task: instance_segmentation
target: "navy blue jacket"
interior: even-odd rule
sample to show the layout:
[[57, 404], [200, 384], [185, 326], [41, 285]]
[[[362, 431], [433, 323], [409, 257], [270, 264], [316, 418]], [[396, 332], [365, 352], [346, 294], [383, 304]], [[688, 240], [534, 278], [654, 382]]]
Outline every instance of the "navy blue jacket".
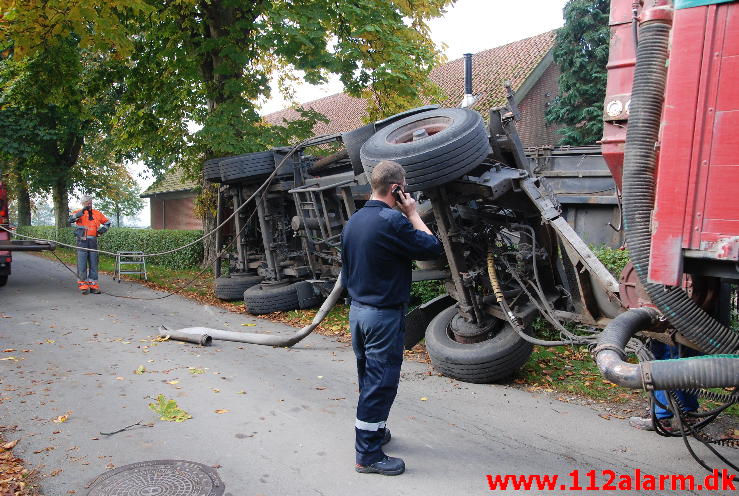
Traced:
[[382, 201], [372, 200], [366, 202], [365, 206], [352, 215], [342, 232], [342, 282], [352, 299], [361, 303], [378, 307], [390, 307], [404, 304], [409, 301], [411, 283], [412, 261], [439, 258], [442, 253], [442, 244], [436, 237], [415, 229], [405, 216]]

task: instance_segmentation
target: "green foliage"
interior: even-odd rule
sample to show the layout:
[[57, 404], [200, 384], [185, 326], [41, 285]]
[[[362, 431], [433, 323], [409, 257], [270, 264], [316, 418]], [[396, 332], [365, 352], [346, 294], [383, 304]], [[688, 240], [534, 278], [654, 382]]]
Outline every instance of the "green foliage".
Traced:
[[[127, 228], [113, 228], [99, 238], [99, 248], [108, 252], [129, 251], [143, 251], [147, 253], [155, 253], [170, 250], [192, 242], [202, 236], [202, 231], [141, 229]], [[196, 267], [202, 262], [203, 254], [203, 247], [201, 242], [174, 253], [149, 258], [146, 262], [177, 270]], [[18, 228], [18, 233], [23, 235], [52, 240], [74, 245], [76, 241], [74, 235], [73, 228], [56, 229], [52, 226], [24, 226]]]
[[613, 249], [607, 246], [603, 245], [598, 247], [590, 247], [596, 256], [617, 279], [620, 275], [626, 265], [629, 261], [629, 255], [627, 250], [623, 249]]
[[183, 410], [179, 408], [175, 400], [167, 399], [162, 393], [156, 397], [156, 403], [149, 403], [149, 408], [160, 416], [160, 420], [174, 422], [182, 422], [193, 417]]
[[445, 293], [446, 292], [443, 281], [437, 280], [431, 280], [429, 281], [421, 281], [413, 282], [411, 288], [411, 296], [419, 299], [421, 304], [425, 303], [436, 297]]
[[602, 112], [607, 80], [606, 66], [608, 59], [610, 34], [609, 25], [609, 10], [610, 2], [606, 0], [570, 0], [564, 8], [565, 25], [557, 33], [554, 51], [554, 59], [561, 71], [559, 80], [560, 94], [553, 104], [547, 111], [547, 121], [563, 124], [561, 145], [584, 145], [593, 144], [602, 137], [603, 124]]

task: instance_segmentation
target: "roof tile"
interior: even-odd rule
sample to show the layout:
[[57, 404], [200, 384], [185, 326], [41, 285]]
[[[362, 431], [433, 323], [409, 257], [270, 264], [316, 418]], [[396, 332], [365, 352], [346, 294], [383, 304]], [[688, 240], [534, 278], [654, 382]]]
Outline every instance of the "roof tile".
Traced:
[[[514, 91], [518, 90], [524, 82], [549, 52], [553, 48], [556, 31], [550, 31], [532, 37], [473, 54], [473, 93], [480, 97], [473, 108], [486, 110], [492, 107], [501, 105], [506, 101], [505, 81], [511, 81]], [[309, 108], [321, 113], [329, 119], [328, 123], [318, 122], [313, 130], [316, 135], [332, 134], [352, 130], [362, 125], [362, 119], [366, 114], [367, 103], [364, 99], [352, 97], [344, 93], [340, 93], [303, 104], [302, 108]], [[434, 68], [430, 74], [431, 80], [441, 87], [446, 96], [443, 101], [430, 103], [437, 103], [444, 107], [457, 107], [462, 100], [464, 93], [464, 58], [459, 58]], [[300, 118], [298, 113], [293, 107], [269, 114], [263, 117], [266, 122], [274, 125]]]

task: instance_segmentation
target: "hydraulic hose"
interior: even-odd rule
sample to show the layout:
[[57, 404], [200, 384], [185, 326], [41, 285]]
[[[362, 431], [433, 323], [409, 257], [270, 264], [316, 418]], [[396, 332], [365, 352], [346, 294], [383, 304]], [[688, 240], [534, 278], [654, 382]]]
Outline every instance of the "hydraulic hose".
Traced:
[[192, 327], [171, 331], [161, 326], [160, 335], [167, 336], [171, 339], [193, 342], [191, 336], [208, 336], [213, 339], [261, 345], [284, 347], [291, 347], [309, 335], [325, 318], [341, 296], [344, 288], [341, 282], [341, 275], [340, 273], [331, 292], [319, 309], [310, 324], [304, 327], [291, 336], [282, 336], [254, 333], [246, 333], [201, 327]]
[[626, 241], [630, 256], [639, 278], [652, 301], [675, 328], [703, 351], [711, 354], [736, 352], [739, 348], [739, 334], [717, 321], [694, 303], [682, 288], [651, 283], [647, 280], [651, 246], [651, 217], [655, 196], [655, 167], [656, 157], [655, 144], [658, 140], [666, 78], [670, 29], [669, 21], [656, 20], [644, 23], [640, 30], [629, 120], [626, 139], [623, 174], [623, 206]]
[[658, 312], [648, 308], [630, 309], [613, 319], [599, 336], [598, 344], [593, 351], [596, 362], [604, 377], [615, 384], [629, 388], [651, 390], [669, 390], [695, 388], [730, 387], [739, 385], [739, 355], [716, 355], [667, 360], [648, 361], [634, 364], [625, 361], [625, 347], [631, 337], [639, 331], [648, 328], [658, 321]]

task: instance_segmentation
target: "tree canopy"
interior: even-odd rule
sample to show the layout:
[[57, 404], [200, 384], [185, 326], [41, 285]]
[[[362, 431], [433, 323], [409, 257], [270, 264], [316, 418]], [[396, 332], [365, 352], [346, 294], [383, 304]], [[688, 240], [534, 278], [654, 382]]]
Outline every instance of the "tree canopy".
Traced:
[[[266, 126], [261, 119], [257, 102], [271, 94], [270, 79], [288, 82], [301, 76], [307, 83], [323, 83], [329, 73], [338, 74], [348, 93], [369, 99], [371, 119], [389, 115], [419, 103], [423, 94], [435, 91], [426, 76], [441, 56], [429, 37], [428, 20], [441, 14], [455, 0], [301, 0], [179, 0], [165, 3], [154, 0], [0, 0], [0, 49], [8, 74], [0, 76], [0, 118], [29, 135], [28, 149], [21, 150], [0, 136], [0, 153], [22, 161], [34, 186], [56, 188], [55, 203], [66, 204], [60, 190], [86, 185], [75, 182], [75, 168], [82, 156], [104, 156], [117, 163], [125, 159], [142, 159], [155, 174], [175, 164], [197, 176], [204, 159], [261, 150], [309, 137], [314, 124], [321, 116], [311, 111], [302, 112], [303, 120], [279, 126]], [[23, 92], [19, 80], [25, 80], [29, 91]]]
[[608, 61], [610, 35], [609, 24], [609, 10], [610, 2], [606, 0], [569, 0], [564, 9], [565, 25], [557, 33], [554, 51], [554, 59], [561, 71], [559, 82], [560, 91], [559, 95], [547, 112], [547, 121], [566, 124], [559, 132], [563, 135], [561, 145], [583, 145], [592, 144], [601, 139], [603, 128], [602, 114], [606, 88], [607, 76], [606, 66]]

